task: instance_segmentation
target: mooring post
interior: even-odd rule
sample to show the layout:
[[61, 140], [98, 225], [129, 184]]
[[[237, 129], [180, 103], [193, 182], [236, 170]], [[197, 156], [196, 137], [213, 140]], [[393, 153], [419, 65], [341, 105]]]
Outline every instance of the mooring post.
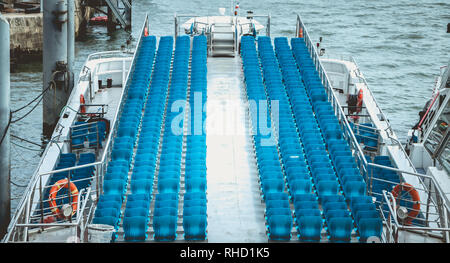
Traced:
[[43, 5], [43, 91], [46, 91], [43, 97], [43, 133], [45, 137], [50, 138], [59, 119], [59, 114], [66, 103], [71, 91], [68, 83], [71, 76], [69, 71], [67, 55], [68, 51], [68, 13], [67, 0], [44, 0]]
[[0, 14], [0, 239], [4, 236], [10, 221], [11, 212], [10, 197], [10, 137], [9, 133], [10, 127], [10, 57], [10, 26], [6, 19]]

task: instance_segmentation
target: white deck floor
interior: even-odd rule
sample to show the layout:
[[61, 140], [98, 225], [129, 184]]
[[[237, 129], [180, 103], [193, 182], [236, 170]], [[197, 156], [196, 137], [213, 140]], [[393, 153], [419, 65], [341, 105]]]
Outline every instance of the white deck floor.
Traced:
[[248, 130], [246, 99], [242, 87], [242, 75], [240, 58], [213, 58], [209, 57], [208, 65], [207, 136], [207, 178], [208, 218], [208, 242], [267, 242], [264, 214], [264, 206], [261, 202], [260, 191], [255, 159]]

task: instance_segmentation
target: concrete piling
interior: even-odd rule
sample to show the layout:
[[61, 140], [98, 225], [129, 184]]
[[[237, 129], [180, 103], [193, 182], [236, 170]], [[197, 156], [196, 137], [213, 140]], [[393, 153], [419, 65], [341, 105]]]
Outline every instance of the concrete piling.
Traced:
[[71, 89], [69, 88], [68, 81], [70, 74], [68, 66], [68, 12], [67, 0], [46, 0], [43, 4], [43, 78], [43, 91], [46, 91], [43, 97], [43, 133], [45, 137], [50, 138], [59, 119], [59, 113], [66, 104], [67, 100], [70, 95]]
[[10, 49], [9, 51], [10, 35], [9, 24], [5, 18], [0, 13], [0, 240], [6, 232], [11, 217], [10, 192], [10, 136], [9, 131], [11, 118], [10, 111]]

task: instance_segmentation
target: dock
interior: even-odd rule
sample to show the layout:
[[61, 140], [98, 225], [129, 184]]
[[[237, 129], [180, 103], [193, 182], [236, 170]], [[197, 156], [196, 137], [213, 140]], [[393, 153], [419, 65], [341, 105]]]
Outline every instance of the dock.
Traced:
[[[33, 13], [15, 12], [11, 13], [7, 12], [2, 12], [3, 17], [10, 23], [10, 47], [12, 60], [16, 60], [21, 58], [40, 57], [42, 56], [43, 48], [43, 13]], [[90, 7], [83, 7], [80, 0], [75, 0], [75, 34], [77, 38], [82, 29], [88, 22], [91, 17], [93, 17], [95, 10]]]

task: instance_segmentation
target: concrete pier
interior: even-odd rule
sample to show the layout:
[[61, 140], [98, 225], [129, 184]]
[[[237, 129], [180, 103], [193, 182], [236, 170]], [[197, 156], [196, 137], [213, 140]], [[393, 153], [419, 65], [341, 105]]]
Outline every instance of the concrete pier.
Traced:
[[[11, 54], [13, 58], [24, 55], [35, 55], [42, 56], [43, 38], [43, 14], [41, 13], [28, 14], [22, 13], [2, 13], [3, 17], [10, 23], [10, 46]], [[94, 14], [94, 9], [87, 7], [82, 7], [81, 4], [82, 0], [75, 0], [75, 18], [74, 22], [75, 30], [75, 36], [77, 37], [80, 31]]]
[[10, 221], [11, 198], [10, 195], [10, 170], [11, 166], [10, 153], [10, 92], [10, 55], [8, 51], [9, 35], [9, 26], [7, 21], [0, 14], [0, 240], [6, 232], [7, 227]]

